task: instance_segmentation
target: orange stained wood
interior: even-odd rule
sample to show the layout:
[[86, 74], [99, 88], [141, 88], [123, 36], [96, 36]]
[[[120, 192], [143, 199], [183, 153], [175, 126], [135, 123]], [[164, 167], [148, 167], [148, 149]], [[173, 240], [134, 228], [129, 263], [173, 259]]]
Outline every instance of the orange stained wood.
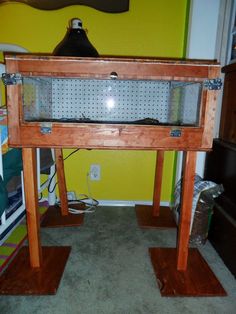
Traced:
[[41, 267], [36, 270], [29, 265], [26, 261], [29, 259], [28, 248], [26, 247], [22, 247], [14, 259], [0, 277], [0, 295], [51, 295], [56, 293], [68, 258], [72, 247], [65, 246], [61, 247], [58, 246], [42, 247], [43, 262]]
[[[42, 135], [40, 123], [30, 123], [29, 125], [20, 125], [20, 133], [12, 134], [10, 141], [10, 145], [14, 147], [62, 147], [75, 148], [114, 149], [132, 149], [155, 150], [185, 150], [189, 149], [196, 150], [208, 150], [211, 146], [202, 148], [202, 138], [203, 128], [166, 127], [162, 126], [127, 125], [91, 124], [77, 124], [53, 123], [51, 133]], [[175, 137], [169, 136], [173, 129], [181, 130], [181, 137]], [[34, 134], [34, 136], [29, 136], [30, 134]]]
[[24, 178], [24, 185], [25, 197], [27, 220], [28, 236], [30, 255], [30, 261], [31, 267], [36, 268], [41, 267], [42, 261], [42, 252], [40, 240], [39, 229], [39, 223], [38, 200], [38, 194], [36, 176], [37, 178], [36, 171], [36, 148], [23, 148], [22, 151], [23, 164]]
[[227, 294], [215, 275], [199, 252], [197, 248], [189, 248], [189, 254], [188, 267], [186, 271], [182, 272], [176, 270], [176, 249], [172, 248], [150, 248], [149, 252], [156, 277], [160, 290], [161, 295], [170, 297], [175, 296], [185, 297], [186, 296], [198, 297], [216, 296], [226, 296]]
[[[218, 90], [206, 90], [206, 95], [205, 106], [201, 106], [204, 108], [204, 113], [202, 116], [203, 120], [202, 122], [204, 126], [204, 129], [202, 143], [202, 147], [210, 147], [212, 146], [213, 136], [215, 117], [216, 113], [217, 103]], [[219, 69], [214, 67], [210, 67], [208, 71], [212, 74], [210, 76], [216, 77], [219, 76]]]
[[209, 66], [219, 68], [219, 65], [212, 61], [192, 60], [167, 59], [143, 58], [126, 58], [122, 57], [110, 58], [87, 58], [61, 57], [25, 55], [5, 55], [6, 63], [17, 61], [19, 72], [25, 75], [32, 75], [36, 76], [42, 73], [42, 69], [45, 76], [82, 77], [86, 78], [88, 77], [109, 79], [112, 72], [117, 73], [119, 79], [161, 79], [170, 80], [175, 79], [197, 81], [210, 77]]
[[181, 202], [180, 219], [178, 237], [178, 241], [177, 264], [177, 270], [181, 271], [185, 271], [187, 269], [188, 253], [190, 230], [191, 217], [192, 205], [194, 186], [194, 182], [196, 163], [196, 152], [192, 151], [185, 152], [184, 165], [183, 179], [182, 184], [182, 195]]
[[56, 149], [55, 150], [56, 170], [57, 170], [58, 184], [59, 193], [61, 208], [61, 212], [62, 216], [65, 216], [69, 214], [68, 209], [67, 192], [65, 175], [64, 170], [64, 165], [62, 149], [58, 148]]
[[164, 151], [158, 151], [157, 154], [156, 160], [155, 179], [154, 184], [153, 203], [153, 216], [158, 217], [160, 213], [160, 201], [161, 195], [162, 177], [163, 172], [164, 156]]

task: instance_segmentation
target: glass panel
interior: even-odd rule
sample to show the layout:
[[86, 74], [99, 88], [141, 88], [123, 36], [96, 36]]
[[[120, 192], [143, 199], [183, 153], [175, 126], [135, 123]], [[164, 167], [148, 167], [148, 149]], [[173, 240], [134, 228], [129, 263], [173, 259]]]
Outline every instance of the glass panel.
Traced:
[[170, 91], [169, 110], [169, 114], [168, 123], [175, 125], [197, 125], [199, 120], [199, 114], [201, 95], [202, 88], [201, 83], [192, 83], [172, 82]]
[[197, 83], [145, 80], [99, 80], [67, 78], [61, 78], [25, 77], [23, 80], [23, 109], [25, 121], [48, 121], [71, 122], [96, 123], [118, 123], [143, 124], [154, 125], [159, 124], [170, 125], [198, 125], [200, 101], [201, 84]]

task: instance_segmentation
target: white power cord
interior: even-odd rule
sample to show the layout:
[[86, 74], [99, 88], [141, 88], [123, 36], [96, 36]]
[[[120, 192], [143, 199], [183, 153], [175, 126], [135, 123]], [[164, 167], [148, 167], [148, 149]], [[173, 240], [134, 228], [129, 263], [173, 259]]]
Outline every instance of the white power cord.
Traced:
[[83, 209], [76, 209], [69, 207], [68, 209], [70, 213], [75, 214], [88, 213], [92, 213], [94, 212], [96, 207], [98, 206], [99, 202], [96, 200], [83, 194], [78, 195], [81, 196], [79, 197], [83, 196], [83, 198], [79, 198], [78, 200], [74, 200], [68, 201], [69, 206], [70, 204], [84, 204], [89, 207]]
[[91, 194], [91, 189], [89, 179], [89, 173], [87, 173], [86, 177], [88, 193], [88, 197], [86, 194], [80, 194], [78, 199], [68, 201], [68, 204], [84, 204], [89, 207], [82, 209], [77, 209], [69, 207], [68, 210], [71, 214], [78, 214], [87, 213], [91, 213], [95, 212], [95, 208], [99, 205], [99, 202], [92, 197]]

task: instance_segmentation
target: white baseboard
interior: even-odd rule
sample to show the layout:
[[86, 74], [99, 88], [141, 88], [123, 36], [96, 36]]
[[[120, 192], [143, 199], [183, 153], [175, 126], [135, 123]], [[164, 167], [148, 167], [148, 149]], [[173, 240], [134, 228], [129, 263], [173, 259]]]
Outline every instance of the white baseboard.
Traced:
[[[98, 200], [100, 206], [119, 206], [134, 207], [136, 205], [152, 205], [153, 203], [152, 201], [134, 200], [128, 200], [130, 201], [124, 200]], [[161, 206], [170, 206], [170, 202], [165, 202], [165, 201], [160, 203]]]
[[[153, 201], [152, 200], [148, 201], [140, 200], [103, 200], [95, 199], [97, 200], [99, 204], [97, 205], [102, 206], [110, 206], [131, 207], [135, 207], [135, 205], [152, 205], [153, 203]], [[172, 206], [172, 203], [168, 201], [161, 201], [160, 204], [160, 206], [164, 206], [168, 207]], [[55, 202], [59, 202], [60, 201], [59, 197], [57, 197]]]

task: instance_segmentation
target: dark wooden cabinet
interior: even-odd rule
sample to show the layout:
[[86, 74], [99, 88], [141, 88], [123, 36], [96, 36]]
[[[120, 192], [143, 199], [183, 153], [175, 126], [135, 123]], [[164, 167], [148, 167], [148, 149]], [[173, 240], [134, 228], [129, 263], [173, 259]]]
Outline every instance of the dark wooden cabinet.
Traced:
[[208, 153], [206, 158], [205, 179], [208, 180], [223, 184], [224, 188], [224, 192], [216, 199], [209, 233], [209, 240], [231, 272], [236, 276], [236, 195], [235, 191], [236, 183], [236, 144], [230, 143], [229, 143], [219, 139], [214, 140], [212, 152]]
[[223, 67], [222, 72], [225, 73], [225, 78], [223, 96], [220, 130], [220, 138], [214, 140], [212, 151], [207, 154], [205, 170], [205, 179], [208, 180], [223, 184], [224, 188], [224, 193], [215, 201], [214, 212], [209, 233], [209, 240], [217, 251], [230, 271], [236, 276], [236, 63], [234, 63]]
[[225, 73], [224, 92], [223, 96], [222, 109], [221, 121], [220, 130], [220, 137], [221, 139], [231, 143], [235, 143], [236, 145], [236, 63], [233, 63], [222, 68], [222, 72]]

